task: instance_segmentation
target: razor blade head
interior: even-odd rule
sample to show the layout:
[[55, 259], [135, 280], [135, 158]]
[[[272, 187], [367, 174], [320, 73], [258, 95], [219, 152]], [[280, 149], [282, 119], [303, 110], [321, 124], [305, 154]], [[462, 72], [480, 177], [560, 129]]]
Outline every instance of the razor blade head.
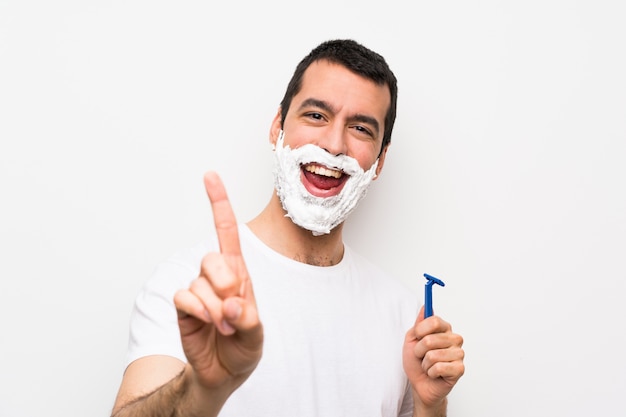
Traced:
[[427, 284], [427, 285], [431, 285], [434, 283], [435, 283], [443, 287], [445, 284], [443, 281], [435, 277], [428, 274], [424, 273], [424, 277], [429, 281]]

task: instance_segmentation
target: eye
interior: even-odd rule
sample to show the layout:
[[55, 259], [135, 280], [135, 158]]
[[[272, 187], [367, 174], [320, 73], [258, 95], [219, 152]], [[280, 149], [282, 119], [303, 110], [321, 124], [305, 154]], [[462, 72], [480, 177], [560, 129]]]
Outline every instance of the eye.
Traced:
[[307, 117], [316, 120], [324, 120], [324, 118], [322, 114], [315, 112], [305, 113], [306, 118]]
[[358, 133], [362, 135], [366, 135], [370, 137], [374, 137], [374, 136], [371, 130], [364, 126], [358, 125], [353, 126], [353, 127]]

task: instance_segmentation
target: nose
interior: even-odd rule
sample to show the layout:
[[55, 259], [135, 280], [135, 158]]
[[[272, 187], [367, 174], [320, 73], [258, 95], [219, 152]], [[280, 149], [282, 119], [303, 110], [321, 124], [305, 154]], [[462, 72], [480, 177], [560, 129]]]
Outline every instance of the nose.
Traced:
[[328, 152], [333, 155], [347, 155], [348, 150], [347, 147], [346, 134], [343, 129], [336, 128], [326, 130], [324, 137], [321, 141], [320, 146], [321, 147]]

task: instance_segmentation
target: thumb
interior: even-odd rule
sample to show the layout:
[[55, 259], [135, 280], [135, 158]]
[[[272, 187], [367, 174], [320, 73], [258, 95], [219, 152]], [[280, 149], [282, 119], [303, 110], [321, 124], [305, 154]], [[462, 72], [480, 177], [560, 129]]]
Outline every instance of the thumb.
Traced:
[[405, 342], [409, 342], [414, 341], [418, 339], [417, 334], [417, 326], [418, 326], [420, 322], [424, 320], [424, 306], [422, 306], [419, 311], [418, 315], [413, 325], [406, 333], [405, 338]]
[[256, 307], [254, 303], [250, 303], [240, 297], [229, 297], [223, 301], [223, 319], [243, 337], [249, 337], [251, 343], [258, 343], [262, 342], [262, 328]]
[[425, 308], [423, 304], [419, 311], [417, 318], [415, 322], [415, 325], [419, 324], [420, 322], [424, 320], [425, 312], [424, 310]]
[[247, 331], [252, 330], [260, 324], [256, 304], [256, 300], [253, 291], [252, 284], [250, 279], [245, 279], [241, 285], [239, 295], [224, 299], [222, 310], [224, 319], [234, 328], [239, 331]]

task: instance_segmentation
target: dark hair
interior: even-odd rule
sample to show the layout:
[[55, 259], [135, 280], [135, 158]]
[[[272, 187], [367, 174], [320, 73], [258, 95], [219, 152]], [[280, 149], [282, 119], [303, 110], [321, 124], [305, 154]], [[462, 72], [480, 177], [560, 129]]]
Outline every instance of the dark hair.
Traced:
[[338, 39], [324, 42], [315, 48], [305, 57], [300, 62], [296, 68], [281, 102], [281, 125], [283, 124], [293, 98], [301, 89], [303, 76], [307, 68], [314, 62], [321, 60], [326, 60], [332, 63], [340, 64], [349, 70], [374, 82], [379, 85], [388, 85], [391, 100], [389, 108], [385, 117], [385, 122], [381, 151], [390, 143], [392, 131], [396, 116], [397, 94], [397, 79], [382, 56], [353, 40], [347, 39]]

